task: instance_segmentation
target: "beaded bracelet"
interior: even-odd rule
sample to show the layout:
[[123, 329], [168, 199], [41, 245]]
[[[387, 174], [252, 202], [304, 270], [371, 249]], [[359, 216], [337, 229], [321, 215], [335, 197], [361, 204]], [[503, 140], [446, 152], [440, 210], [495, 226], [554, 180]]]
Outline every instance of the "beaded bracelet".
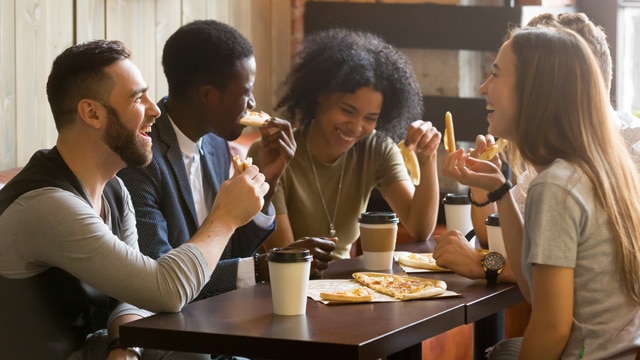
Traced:
[[472, 197], [471, 188], [468, 189], [468, 196], [470, 201], [474, 206], [479, 207], [483, 207], [493, 202], [500, 200], [512, 187], [512, 183], [507, 179], [506, 182], [497, 189], [493, 191], [488, 193], [487, 196], [488, 200], [484, 202], [480, 203], [474, 201]]

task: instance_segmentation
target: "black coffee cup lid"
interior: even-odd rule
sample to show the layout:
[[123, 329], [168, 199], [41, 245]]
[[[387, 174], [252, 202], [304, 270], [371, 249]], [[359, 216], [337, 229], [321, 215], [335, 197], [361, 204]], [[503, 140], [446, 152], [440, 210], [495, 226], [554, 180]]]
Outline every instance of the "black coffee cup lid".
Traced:
[[486, 218], [485, 223], [485, 225], [490, 226], [500, 226], [500, 224], [499, 217], [497, 213], [493, 213], [495, 214], [491, 214]]
[[456, 205], [465, 204], [471, 204], [470, 200], [467, 194], [447, 193], [449, 194], [446, 194], [442, 201], [443, 204], [452, 204]]
[[267, 260], [272, 262], [285, 263], [291, 263], [311, 261], [312, 257], [308, 249], [298, 248], [275, 248], [271, 250], [267, 256]]
[[358, 220], [359, 223], [370, 224], [381, 224], [398, 223], [399, 221], [397, 215], [393, 212], [363, 212]]

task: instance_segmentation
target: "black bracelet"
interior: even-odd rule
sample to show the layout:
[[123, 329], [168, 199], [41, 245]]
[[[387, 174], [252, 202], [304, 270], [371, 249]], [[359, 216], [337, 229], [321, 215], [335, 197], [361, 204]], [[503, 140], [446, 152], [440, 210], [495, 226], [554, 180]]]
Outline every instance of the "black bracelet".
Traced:
[[473, 200], [470, 187], [468, 190], [468, 196], [470, 201], [474, 206], [479, 207], [483, 207], [491, 203], [499, 200], [512, 188], [512, 184], [509, 180], [505, 180], [507, 181], [497, 189], [493, 191], [488, 193], [487, 196], [488, 200], [482, 203], [478, 203]]
[[254, 269], [255, 283], [258, 284], [263, 283], [266, 281], [260, 280], [259, 261], [260, 254], [256, 252], [253, 257], [254, 257]]
[[474, 201], [472, 197], [472, 195], [471, 188], [468, 188], [468, 197], [472, 205], [473, 205], [477, 207], [483, 207], [491, 203], [490, 202], [488, 199], [486, 202], [480, 203]]

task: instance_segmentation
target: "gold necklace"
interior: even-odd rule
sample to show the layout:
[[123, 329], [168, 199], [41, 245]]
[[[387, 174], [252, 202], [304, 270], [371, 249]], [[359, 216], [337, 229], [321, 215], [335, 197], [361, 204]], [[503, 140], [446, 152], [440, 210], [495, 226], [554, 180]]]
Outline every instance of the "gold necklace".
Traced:
[[346, 162], [346, 158], [348, 153], [344, 155], [343, 161], [339, 183], [337, 197], [333, 212], [333, 216], [331, 218], [329, 215], [326, 203], [319, 183], [317, 172], [310, 149], [308, 143], [307, 139], [305, 139], [305, 143], [307, 151], [310, 161], [315, 180], [315, 182], [323, 207], [326, 216], [329, 223], [329, 235], [333, 238], [336, 234], [335, 225], [335, 219], [338, 205], [340, 198], [344, 172]]

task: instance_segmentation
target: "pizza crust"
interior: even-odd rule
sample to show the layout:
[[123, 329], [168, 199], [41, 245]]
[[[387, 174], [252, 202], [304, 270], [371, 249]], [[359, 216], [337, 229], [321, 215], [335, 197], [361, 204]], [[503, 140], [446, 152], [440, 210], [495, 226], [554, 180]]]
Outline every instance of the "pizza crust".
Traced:
[[371, 289], [364, 286], [359, 286], [359, 287], [351, 289], [332, 292], [320, 292], [321, 299], [329, 301], [352, 302], [368, 302], [373, 300], [373, 296], [374, 294]]
[[448, 153], [455, 152], [455, 137], [452, 116], [448, 110], [445, 114], [445, 129], [443, 138], [445, 151]]
[[449, 271], [449, 269], [441, 267], [437, 265], [432, 253], [410, 253], [399, 257], [397, 261], [401, 264], [412, 267], [431, 270], [438, 271]]
[[440, 280], [420, 278], [416, 277], [395, 275], [382, 273], [368, 272], [357, 272], [352, 275], [359, 283], [368, 287], [373, 290], [393, 297], [402, 300], [409, 300], [429, 298], [443, 294], [446, 290], [447, 286], [445, 282]]

